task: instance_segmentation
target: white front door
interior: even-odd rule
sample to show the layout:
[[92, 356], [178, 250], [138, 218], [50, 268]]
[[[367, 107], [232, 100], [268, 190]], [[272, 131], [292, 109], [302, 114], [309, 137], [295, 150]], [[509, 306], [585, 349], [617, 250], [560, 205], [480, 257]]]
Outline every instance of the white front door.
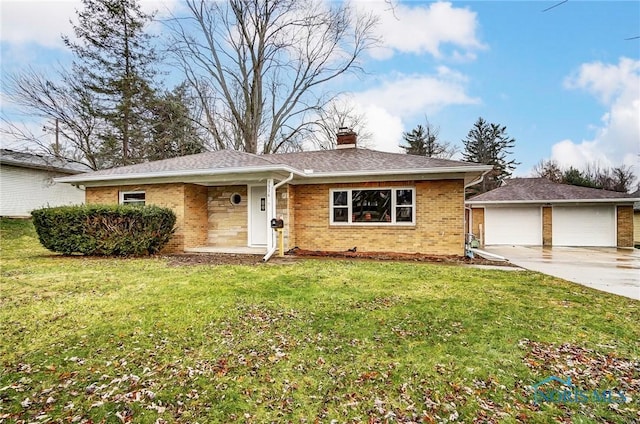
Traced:
[[255, 186], [250, 188], [250, 210], [249, 214], [250, 220], [249, 224], [250, 230], [250, 244], [253, 246], [266, 246], [267, 242], [267, 191], [265, 186]]

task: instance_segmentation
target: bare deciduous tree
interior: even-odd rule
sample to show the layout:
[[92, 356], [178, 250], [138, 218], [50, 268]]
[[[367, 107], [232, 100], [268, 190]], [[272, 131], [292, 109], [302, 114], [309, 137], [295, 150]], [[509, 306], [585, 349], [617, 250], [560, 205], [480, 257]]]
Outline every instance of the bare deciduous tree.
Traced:
[[546, 178], [551, 181], [556, 183], [562, 182], [563, 178], [563, 172], [556, 160], [549, 160], [540, 160], [533, 168], [532, 173], [534, 177]]
[[57, 122], [57, 129], [45, 128], [50, 131], [55, 131], [58, 143], [52, 143], [28, 130], [12, 123], [8, 118], [3, 116], [4, 125], [2, 132], [15, 139], [32, 143], [45, 153], [54, 156], [69, 158], [87, 164], [93, 169], [100, 169], [99, 146], [96, 139], [100, 122], [95, 113], [95, 97], [71, 75], [63, 71], [58, 71], [59, 82], [53, 82], [31, 68], [19, 74], [7, 75], [5, 88], [8, 99], [26, 115], [34, 115]]
[[312, 123], [311, 118], [334, 97], [320, 91], [322, 85], [348, 72], [360, 69], [357, 60], [364, 51], [376, 42], [372, 31], [377, 20], [372, 16], [358, 14], [345, 3], [326, 3], [315, 0], [231, 0], [223, 3], [201, 0], [187, 0], [188, 18], [173, 19], [169, 24], [173, 35], [171, 49], [203, 105], [208, 128], [216, 149], [232, 148], [253, 153], [273, 153], [286, 149], [286, 144], [298, 139], [301, 132]]
[[551, 159], [547, 160], [542, 160], [535, 165], [532, 171], [533, 176], [546, 178], [554, 182], [621, 192], [628, 192], [634, 189], [633, 183], [637, 179], [631, 167], [623, 165], [611, 168], [605, 166], [601, 166], [598, 162], [589, 162], [582, 170], [572, 166], [568, 168], [563, 168], [554, 160]]
[[366, 117], [353, 106], [346, 101], [340, 101], [335, 99], [318, 112], [317, 121], [310, 129], [307, 139], [317, 148], [324, 150], [328, 150], [335, 149], [336, 145], [337, 135], [339, 128], [348, 128], [354, 131], [358, 136], [357, 141], [358, 147], [366, 147], [371, 143], [373, 134], [367, 129], [367, 124]]

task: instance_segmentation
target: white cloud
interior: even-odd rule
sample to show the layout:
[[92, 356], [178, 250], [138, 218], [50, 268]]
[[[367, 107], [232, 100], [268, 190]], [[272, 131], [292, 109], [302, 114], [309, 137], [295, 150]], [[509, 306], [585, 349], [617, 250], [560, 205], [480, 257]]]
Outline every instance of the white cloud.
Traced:
[[367, 120], [367, 129], [372, 133], [371, 145], [371, 149], [390, 152], [400, 152], [399, 144], [402, 140], [402, 136], [404, 129], [401, 118], [393, 115], [383, 108], [375, 105], [358, 105], [358, 109], [363, 113]]
[[485, 48], [478, 38], [478, 23], [476, 13], [467, 8], [454, 7], [451, 2], [439, 2], [428, 4], [411, 4], [377, 1], [361, 1], [355, 0], [354, 4], [363, 10], [372, 12], [379, 17], [378, 33], [382, 40], [382, 45], [371, 51], [372, 57], [382, 60], [391, 58], [395, 52], [418, 54], [428, 53], [438, 58], [443, 56], [442, 47], [447, 44], [457, 49], [450, 54], [453, 59], [466, 61], [475, 59], [473, 51]]
[[598, 97], [603, 104], [607, 105], [618, 97], [630, 95], [637, 98], [640, 78], [640, 61], [622, 57], [618, 64], [605, 64], [601, 62], [597, 62], [582, 64], [579, 69], [570, 76], [565, 79], [564, 86], [570, 89], [583, 89]]
[[49, 0], [13, 0], [1, 2], [2, 11], [1, 22], [2, 26], [1, 41], [16, 44], [24, 44], [33, 43], [52, 48], [62, 48], [64, 45], [61, 39], [61, 34], [72, 34], [72, 27], [69, 21], [75, 14], [75, 10], [81, 6], [81, 2], [76, 0], [61, 1]]
[[566, 139], [557, 143], [552, 146], [552, 159], [556, 160], [563, 168], [574, 167], [580, 169], [584, 168], [585, 164], [596, 163], [603, 167], [610, 167], [612, 164], [605, 154], [599, 148], [597, 142], [593, 141], [584, 141], [578, 144], [570, 140]]
[[617, 166], [621, 164], [635, 167], [635, 173], [640, 172], [638, 165], [638, 155], [640, 151], [640, 61], [625, 58], [621, 58], [617, 64], [605, 64], [597, 62], [583, 64], [577, 71], [564, 81], [565, 88], [585, 90], [596, 97], [606, 108], [599, 124], [595, 126], [595, 135], [593, 140], [584, 140], [578, 143], [565, 139], [552, 147], [552, 158], [565, 166], [583, 167], [590, 162], [597, 162], [603, 166]]
[[[12, 44], [22, 45], [32, 43], [49, 48], [65, 48], [61, 38], [62, 33], [72, 37], [73, 31], [70, 20], [76, 21], [76, 10], [82, 9], [82, 2], [78, 0], [3, 0], [1, 4], [0, 23], [1, 28], [0, 35], [0, 41]], [[177, 0], [142, 0], [141, 4], [142, 10], [148, 13], [157, 9], [161, 17], [178, 5]]]
[[462, 74], [445, 67], [439, 67], [437, 75], [397, 75], [395, 79], [386, 81], [376, 88], [354, 94], [356, 102], [365, 105], [376, 105], [401, 118], [409, 118], [426, 113], [431, 114], [447, 106], [465, 104], [479, 104], [479, 99], [471, 97], [465, 93], [466, 79]]
[[448, 106], [471, 104], [476, 104], [481, 101], [466, 94], [467, 77], [460, 73], [447, 67], [441, 66], [434, 75], [406, 75], [398, 74], [390, 77], [378, 87], [351, 95], [356, 109], [365, 115], [368, 129], [373, 135], [372, 149], [395, 152], [400, 151], [398, 146], [402, 139], [402, 134], [405, 130], [403, 122], [426, 115], [430, 115]]

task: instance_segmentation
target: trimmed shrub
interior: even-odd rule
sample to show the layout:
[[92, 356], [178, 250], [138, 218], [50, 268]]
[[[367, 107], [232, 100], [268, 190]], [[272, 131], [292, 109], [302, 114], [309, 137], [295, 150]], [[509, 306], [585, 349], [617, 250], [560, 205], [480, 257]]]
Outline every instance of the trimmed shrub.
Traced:
[[69, 255], [73, 254], [119, 256], [153, 254], [159, 252], [173, 236], [176, 216], [170, 209], [152, 206], [108, 205], [82, 205], [45, 208], [32, 211], [33, 222], [41, 244], [49, 250]]

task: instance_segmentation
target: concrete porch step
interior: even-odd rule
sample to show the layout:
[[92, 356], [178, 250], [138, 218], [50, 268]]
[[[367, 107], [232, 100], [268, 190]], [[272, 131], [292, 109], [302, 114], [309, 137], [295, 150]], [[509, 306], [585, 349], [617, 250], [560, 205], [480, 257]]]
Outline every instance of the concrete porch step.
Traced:
[[198, 253], [225, 254], [237, 254], [260, 255], [264, 255], [267, 251], [266, 247], [251, 247], [243, 246], [237, 247], [215, 246], [200, 246], [202, 247], [188, 248], [184, 249], [185, 253]]

